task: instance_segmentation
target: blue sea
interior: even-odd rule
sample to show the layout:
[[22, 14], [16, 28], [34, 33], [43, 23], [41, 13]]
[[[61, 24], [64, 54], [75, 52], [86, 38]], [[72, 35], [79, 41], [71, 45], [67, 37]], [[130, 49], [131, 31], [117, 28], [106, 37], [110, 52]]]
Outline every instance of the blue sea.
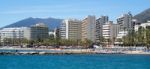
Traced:
[[116, 54], [83, 54], [79, 55], [79, 54], [77, 55], [4, 55], [6, 56], [2, 55], [0, 57], [0, 69], [150, 69], [150, 55], [134, 55]]

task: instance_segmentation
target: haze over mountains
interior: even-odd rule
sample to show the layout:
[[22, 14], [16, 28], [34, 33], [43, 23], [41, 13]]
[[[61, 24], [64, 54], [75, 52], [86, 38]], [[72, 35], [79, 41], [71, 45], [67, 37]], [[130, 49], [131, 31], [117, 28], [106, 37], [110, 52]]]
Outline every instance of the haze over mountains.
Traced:
[[[64, 20], [63, 19], [49, 18], [44, 18], [46, 19], [42, 18], [35, 18], [29, 17], [31, 18], [27, 18], [19, 21], [11, 24], [4, 27], [2, 28], [15, 27], [29, 27], [37, 23], [44, 23], [48, 26], [50, 30], [53, 30], [55, 28], [60, 27], [60, 23]], [[140, 20], [138, 21], [142, 23], [148, 21], [146, 20], [150, 20], [150, 8], [134, 16], [134, 18]]]

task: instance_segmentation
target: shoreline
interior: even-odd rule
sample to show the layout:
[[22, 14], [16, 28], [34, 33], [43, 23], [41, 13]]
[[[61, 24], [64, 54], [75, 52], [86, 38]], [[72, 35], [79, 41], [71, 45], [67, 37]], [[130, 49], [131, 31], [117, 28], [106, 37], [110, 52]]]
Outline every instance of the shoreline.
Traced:
[[64, 55], [79, 54], [131, 54], [132, 55], [137, 54], [141, 55], [139, 54], [143, 55], [141, 54], [146, 55], [150, 55], [150, 52], [136, 51], [125, 51], [117, 52], [111, 51], [113, 52], [109, 52], [105, 51], [107, 52], [102, 52], [102, 50], [96, 51], [93, 49], [47, 49], [33, 48], [0, 48], [0, 55]]
[[7, 55], [5, 56], [10, 55], [150, 55], [150, 54], [130, 54], [116, 53], [48, 53], [42, 54], [36, 53], [32, 54], [34, 53], [30, 54], [26, 54], [18, 53], [0, 53], [0, 56], [4, 56]]

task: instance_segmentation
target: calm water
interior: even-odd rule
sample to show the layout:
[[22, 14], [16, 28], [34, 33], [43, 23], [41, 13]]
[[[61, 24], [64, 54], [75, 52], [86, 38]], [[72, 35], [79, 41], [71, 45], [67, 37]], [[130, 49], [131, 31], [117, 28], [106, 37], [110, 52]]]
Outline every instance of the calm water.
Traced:
[[0, 56], [0, 69], [150, 69], [150, 55], [110, 55], [106, 54], [108, 55], [46, 55], [36, 55], [32, 56], [32, 55], [16, 56], [12, 55], [6, 56]]

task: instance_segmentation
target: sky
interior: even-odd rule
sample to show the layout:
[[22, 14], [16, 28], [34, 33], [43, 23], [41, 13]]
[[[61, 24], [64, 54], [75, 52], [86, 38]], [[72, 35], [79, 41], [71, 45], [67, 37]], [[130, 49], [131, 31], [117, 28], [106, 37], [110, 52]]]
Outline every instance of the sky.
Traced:
[[103, 15], [107, 15], [111, 21], [115, 21], [117, 17], [121, 16], [124, 13], [128, 13], [129, 11], [134, 15], [135, 15], [149, 8], [150, 8], [150, 0], [0, 0], [0, 27], [2, 27], [18, 21], [29, 17], [40, 18], [46, 18], [50, 17], [63, 19], [74, 18], [82, 20], [84, 18], [89, 15], [94, 15], [98, 18]]

